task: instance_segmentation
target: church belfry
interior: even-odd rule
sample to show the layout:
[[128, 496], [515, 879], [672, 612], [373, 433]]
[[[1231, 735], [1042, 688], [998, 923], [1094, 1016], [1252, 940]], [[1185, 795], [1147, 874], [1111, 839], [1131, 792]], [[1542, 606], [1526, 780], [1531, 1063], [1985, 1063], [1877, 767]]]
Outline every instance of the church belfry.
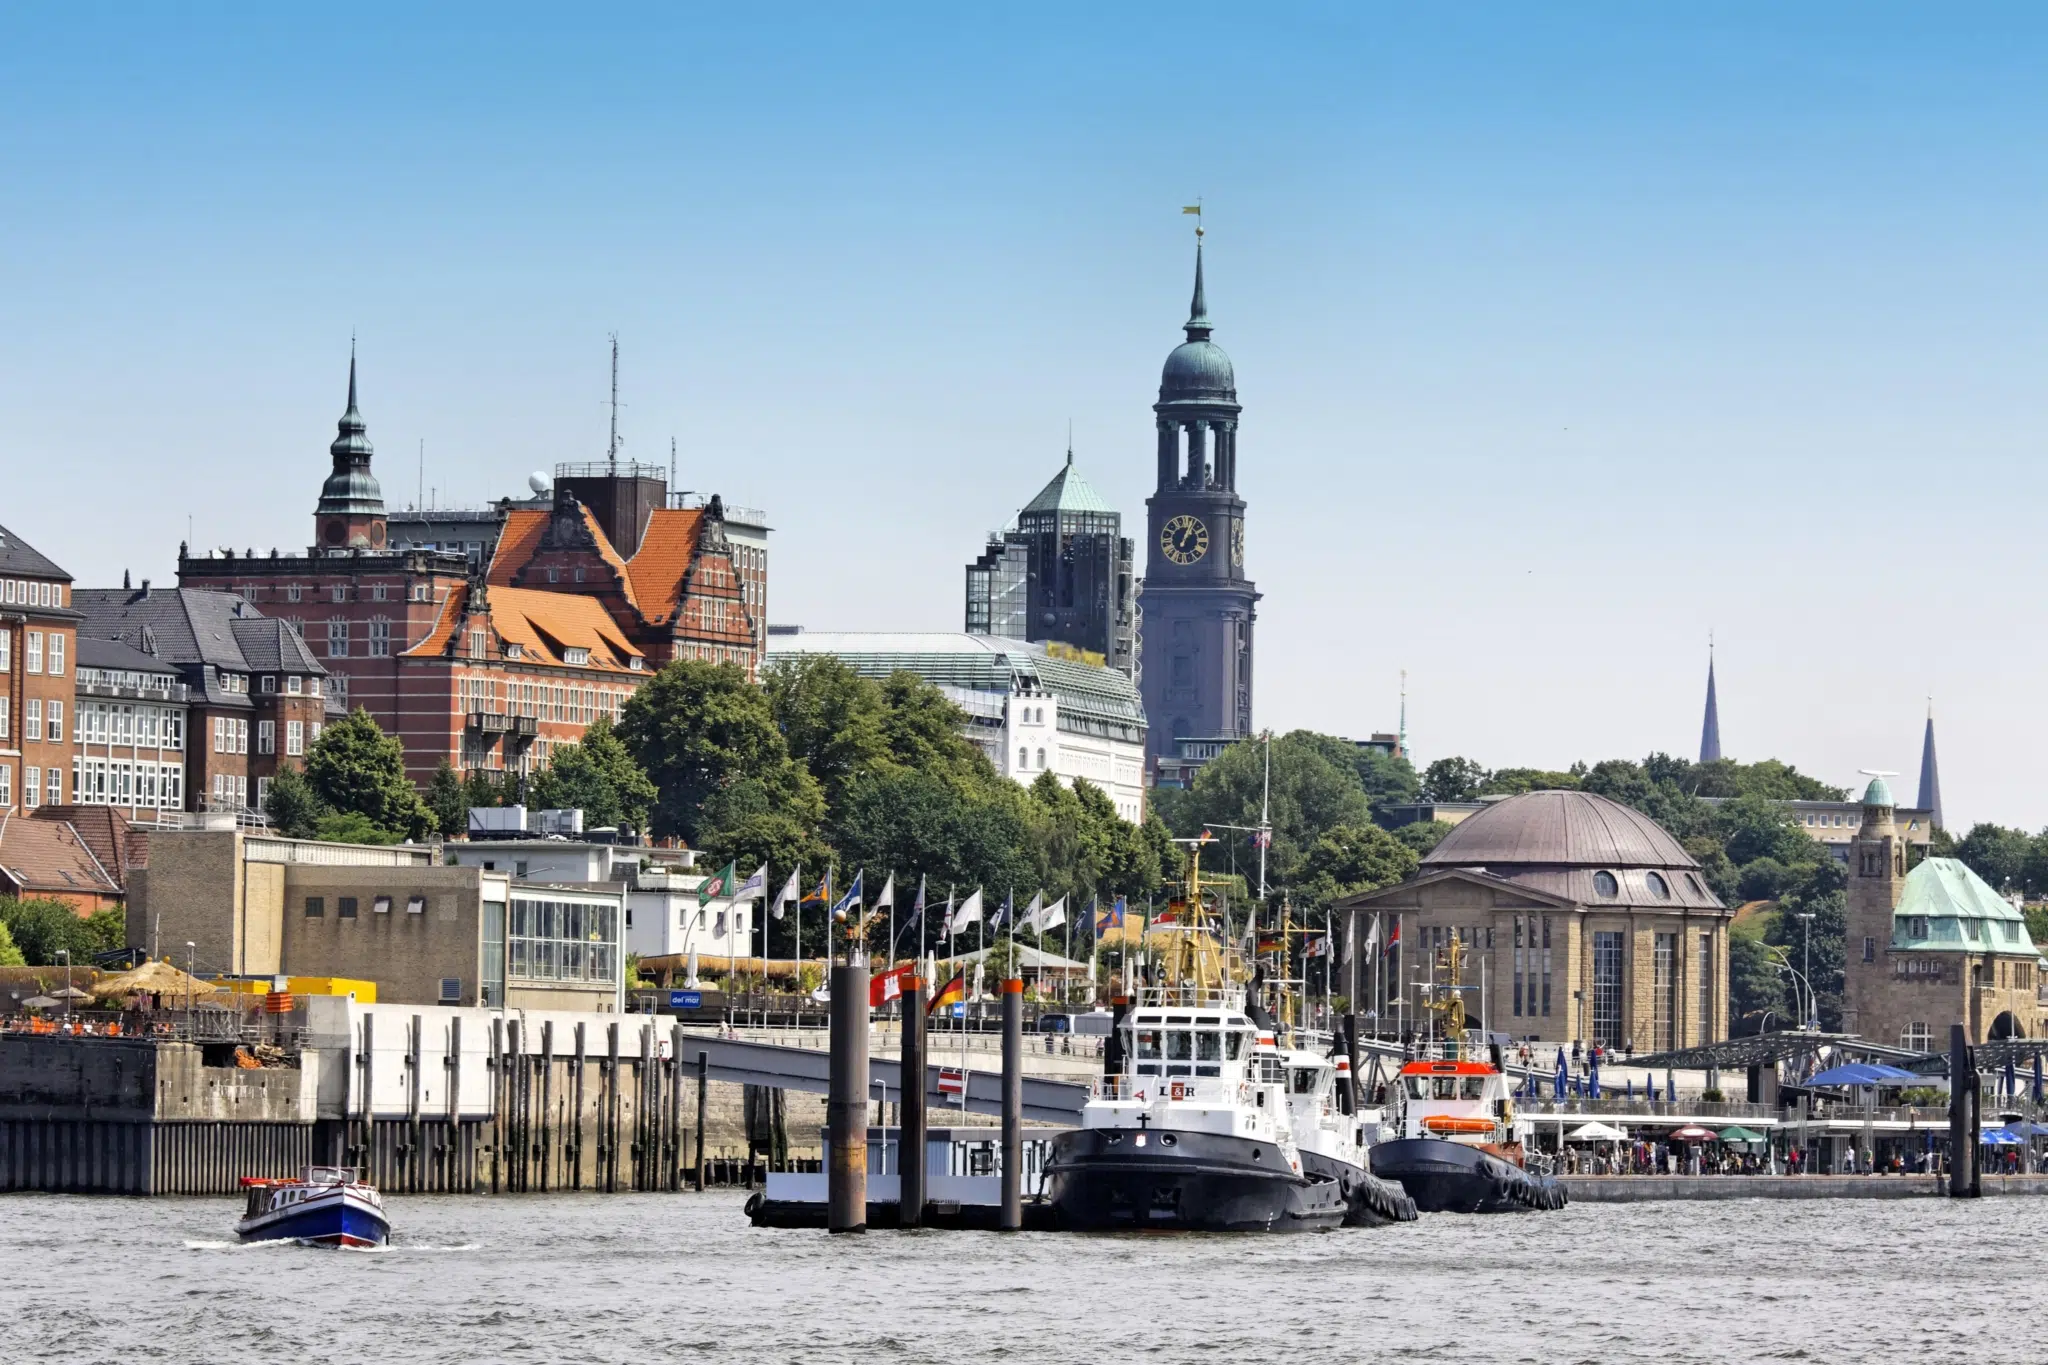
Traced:
[[377, 550], [385, 548], [387, 527], [380, 486], [371, 471], [373, 448], [357, 403], [356, 362], [352, 343], [346, 410], [338, 422], [338, 433], [330, 448], [332, 470], [323, 484], [316, 510], [315, 553], [346, 552], [351, 546]]
[[1258, 594], [1245, 572], [1245, 503], [1237, 492], [1239, 414], [1232, 361], [1211, 339], [1213, 328], [1207, 309], [1201, 236], [1198, 226], [1194, 289], [1183, 341], [1166, 359], [1156, 405], [1157, 480], [1148, 508], [1147, 564], [1142, 593], [1141, 688], [1146, 708], [1152, 758], [1175, 756], [1175, 740], [1191, 738], [1236, 739], [1252, 731], [1253, 632]]

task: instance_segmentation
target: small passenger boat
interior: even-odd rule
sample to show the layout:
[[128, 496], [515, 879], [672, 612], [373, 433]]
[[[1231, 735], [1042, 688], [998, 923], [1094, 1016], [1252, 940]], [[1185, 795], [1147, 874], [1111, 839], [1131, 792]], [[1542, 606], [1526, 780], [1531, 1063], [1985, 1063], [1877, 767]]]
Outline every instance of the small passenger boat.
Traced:
[[377, 1189], [361, 1181], [355, 1168], [311, 1166], [297, 1179], [242, 1178], [240, 1183], [247, 1192], [245, 1215], [235, 1227], [241, 1241], [293, 1240], [316, 1245], [363, 1247], [384, 1245], [390, 1228]]

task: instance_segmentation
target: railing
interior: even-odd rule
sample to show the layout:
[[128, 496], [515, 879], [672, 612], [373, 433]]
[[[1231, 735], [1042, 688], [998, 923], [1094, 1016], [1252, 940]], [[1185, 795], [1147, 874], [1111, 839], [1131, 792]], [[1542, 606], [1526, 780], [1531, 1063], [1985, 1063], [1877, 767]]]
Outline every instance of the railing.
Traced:
[[667, 466], [630, 461], [587, 461], [557, 463], [554, 468], [554, 478], [638, 478], [657, 479], [666, 484], [668, 477]]
[[1242, 1082], [1209, 1078], [1118, 1075], [1095, 1078], [1091, 1091], [1092, 1097], [1109, 1100], [1167, 1100], [1229, 1104], [1250, 1103], [1250, 1087]]
[[1785, 1120], [1788, 1111], [1770, 1106], [1740, 1101], [1707, 1101], [1703, 1100], [1655, 1101], [1604, 1096], [1598, 1099], [1568, 1097], [1562, 1101], [1552, 1100], [1547, 1092], [1535, 1100], [1521, 1099], [1516, 1101], [1519, 1110], [1528, 1117], [1611, 1115], [1650, 1118], [1708, 1118]]

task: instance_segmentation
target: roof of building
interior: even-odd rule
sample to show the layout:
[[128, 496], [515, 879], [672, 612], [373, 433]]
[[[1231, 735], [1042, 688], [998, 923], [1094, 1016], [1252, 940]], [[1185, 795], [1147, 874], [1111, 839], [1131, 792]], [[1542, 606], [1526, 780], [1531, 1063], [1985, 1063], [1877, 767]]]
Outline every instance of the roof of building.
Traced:
[[683, 587], [694, 557], [704, 513], [702, 509], [657, 509], [651, 513], [638, 550], [626, 566], [633, 598], [649, 624], [665, 624], [673, 620], [681, 606]]
[[116, 806], [74, 805], [43, 806], [34, 811], [31, 819], [66, 822], [111, 877], [124, 882], [126, 869], [147, 866], [150, 835], [147, 827], [135, 825]]
[[80, 636], [115, 640], [175, 668], [205, 665], [195, 682], [204, 688], [207, 701], [231, 705], [247, 704], [246, 694], [221, 692], [217, 672], [283, 672], [325, 677], [327, 671], [285, 622], [264, 616], [238, 594], [193, 588], [154, 588], [146, 589], [76, 589], [71, 600], [85, 618], [79, 629]]
[[68, 821], [38, 820], [0, 813], [0, 872], [14, 882], [24, 895], [57, 894], [120, 895], [122, 888]]
[[0, 526], [0, 574], [16, 574], [69, 581], [72, 576], [5, 526]]
[[1023, 514], [1058, 512], [1116, 513], [1075, 469], [1072, 450], [1068, 450], [1066, 463], [1052, 479], [1022, 510]]
[[1601, 796], [1581, 791], [1543, 790], [1495, 801], [1459, 823], [1421, 860], [1422, 873], [1456, 870], [1481, 871], [1588, 906], [1613, 905], [1654, 909], [1721, 908], [1721, 904], [1698, 874], [1698, 864], [1668, 832], [1642, 813]]
[[2033, 956], [2038, 955], [2026, 928], [2023, 914], [1959, 859], [1929, 856], [1908, 872], [1901, 898], [1893, 914], [1892, 948], [1916, 951], [1989, 952]]
[[550, 514], [546, 509], [508, 509], [489, 567], [487, 581], [492, 586], [510, 586], [512, 577], [530, 561], [541, 540]]
[[1873, 776], [1864, 793], [1861, 804], [1867, 806], [1895, 807], [1895, 803], [1887, 783], [1882, 776]]
[[175, 676], [177, 668], [161, 658], [143, 652], [121, 641], [98, 638], [81, 634], [77, 639], [76, 658], [78, 667], [151, 673]]
[[[524, 658], [534, 663], [621, 672], [633, 671], [630, 660], [646, 656], [629, 642], [598, 599], [580, 594], [493, 586], [486, 589], [491, 630], [506, 644], [519, 646]], [[403, 652], [408, 657], [440, 657], [448, 651], [468, 607], [470, 589], [465, 584], [450, 593], [433, 628], [421, 642]], [[577, 648], [588, 650], [588, 662], [568, 665], [565, 651]]]
[[346, 409], [337, 425], [337, 437], [329, 448], [334, 468], [323, 484], [316, 514], [350, 514], [381, 515], [384, 510], [380, 487], [370, 469], [373, 452], [357, 402], [356, 361], [352, 348]]
[[1227, 354], [1209, 339], [1213, 328], [1207, 313], [1201, 245], [1198, 240], [1194, 288], [1188, 321], [1183, 325], [1188, 339], [1169, 354], [1162, 371], [1160, 401], [1216, 401], [1231, 403], [1235, 401], [1234, 368]]
[[769, 635], [766, 646], [771, 657], [826, 653], [839, 658], [863, 676], [882, 679], [899, 670], [911, 672], [951, 693], [981, 694], [996, 697], [1027, 690], [1049, 691], [1058, 701], [1059, 726], [1067, 729], [1142, 743], [1146, 721], [1136, 684], [1116, 668], [1052, 655], [1043, 643], [960, 632], [808, 632]]

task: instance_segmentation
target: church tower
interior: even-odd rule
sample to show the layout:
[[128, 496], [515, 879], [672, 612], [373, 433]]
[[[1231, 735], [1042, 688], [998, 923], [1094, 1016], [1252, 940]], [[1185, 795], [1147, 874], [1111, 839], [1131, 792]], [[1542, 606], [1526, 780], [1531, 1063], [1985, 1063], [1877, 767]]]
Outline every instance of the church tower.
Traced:
[[1710, 643], [1710, 659], [1702, 733], [1698, 761], [1702, 764], [1719, 761], [1722, 757], [1714, 662]]
[[[1847, 1033], [1860, 1033], [1859, 1019], [1878, 1016], [1878, 994], [1887, 987], [1891, 968], [1887, 953], [1892, 940], [1893, 914], [1903, 894], [1906, 876], [1905, 845], [1894, 823], [1895, 803], [1883, 776], [1874, 774], [1863, 796], [1861, 825], [1850, 845], [1846, 901], [1845, 974], [1842, 1029]], [[1871, 1041], [1893, 1043], [1896, 1039], [1882, 1038]]]
[[373, 452], [357, 403], [356, 362], [352, 345], [346, 410], [338, 422], [338, 434], [330, 448], [333, 468], [324, 483], [316, 510], [315, 553], [344, 552], [353, 546], [382, 551], [386, 542], [385, 508], [380, 487], [370, 468]]
[[1245, 503], [1236, 490], [1239, 413], [1232, 361], [1212, 340], [1204, 287], [1201, 230], [1198, 226], [1194, 290], [1184, 341], [1166, 359], [1156, 405], [1157, 483], [1148, 508], [1147, 565], [1142, 588], [1141, 687], [1149, 728], [1148, 747], [1151, 758], [1175, 755], [1175, 739], [1194, 737], [1236, 739], [1252, 731], [1253, 631], [1258, 594], [1245, 572]]
[[1928, 812], [1931, 826], [1938, 829], [1945, 828], [1942, 806], [1931, 699], [1924, 734], [1917, 804], [1918, 808]]

